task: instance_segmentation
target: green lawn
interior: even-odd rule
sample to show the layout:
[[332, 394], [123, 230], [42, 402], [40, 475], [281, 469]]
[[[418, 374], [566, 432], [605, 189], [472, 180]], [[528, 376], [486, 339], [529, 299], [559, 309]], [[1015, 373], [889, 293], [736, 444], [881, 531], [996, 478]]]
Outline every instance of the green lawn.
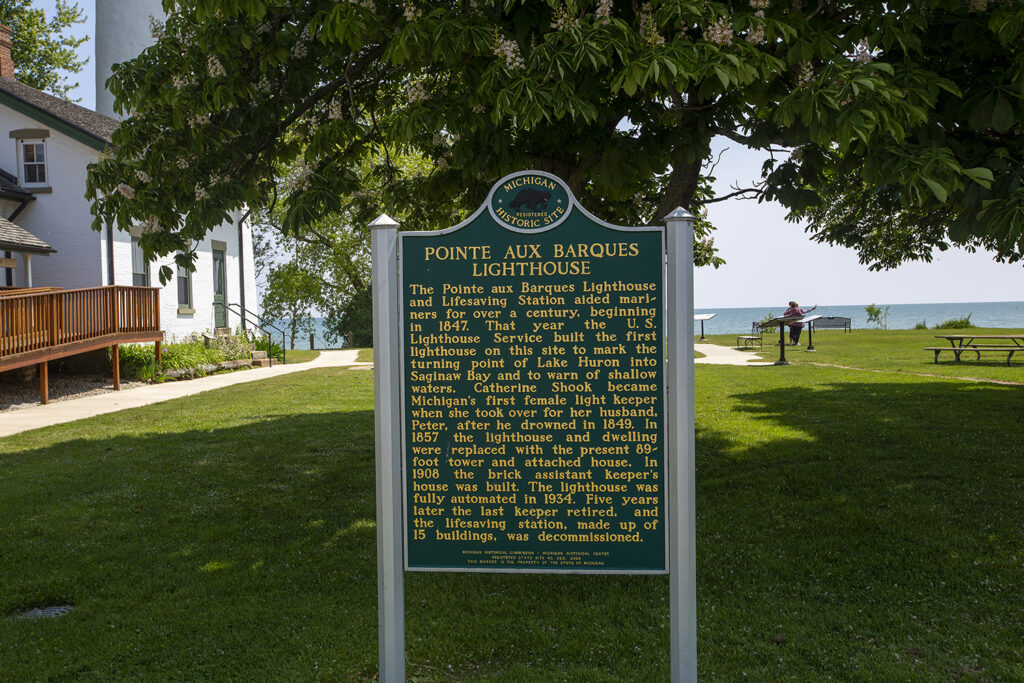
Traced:
[[311, 361], [319, 357], [321, 351], [317, 350], [288, 350], [286, 353], [286, 360], [287, 364], [299, 363], [303, 363]]
[[[927, 347], [948, 346], [949, 341], [935, 338], [937, 334], [1005, 334], [1024, 333], [1024, 330], [990, 329], [955, 330], [855, 330], [849, 333], [838, 330], [824, 330], [813, 333], [814, 352], [806, 351], [808, 336], [805, 327], [799, 347], [786, 346], [786, 359], [795, 364], [812, 363], [836, 365], [898, 373], [923, 373], [944, 376], [1000, 380], [1024, 383], [1024, 350], [1014, 355], [1010, 368], [1005, 364], [1006, 352], [985, 352], [978, 361], [974, 353], [964, 353], [964, 362], [956, 363], [951, 353], [943, 353], [938, 364], [934, 363], [934, 352], [923, 350]], [[777, 332], [764, 334], [764, 349], [746, 349], [752, 354], [768, 360], [777, 360], [779, 356]], [[733, 347], [736, 343], [736, 335], [708, 335], [708, 342]]]
[[[237, 387], [5, 438], [0, 444], [0, 667], [4, 680], [49, 679], [374, 680], [377, 658], [372, 373], [322, 368]], [[698, 643], [702, 678], [709, 680], [1021, 680], [1024, 676], [1024, 458], [1024, 388], [795, 364], [789, 368], [697, 367]], [[651, 681], [668, 679], [668, 583], [664, 577], [413, 574], [406, 574], [408, 668], [411, 681]], [[28, 607], [67, 602], [77, 607], [61, 619], [27, 621], [7, 617]]]

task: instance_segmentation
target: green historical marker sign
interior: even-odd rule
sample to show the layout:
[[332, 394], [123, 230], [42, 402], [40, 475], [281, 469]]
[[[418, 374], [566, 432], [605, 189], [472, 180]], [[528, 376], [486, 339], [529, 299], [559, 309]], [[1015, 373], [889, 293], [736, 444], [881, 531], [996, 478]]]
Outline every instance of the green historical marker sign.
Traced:
[[661, 573], [668, 571], [664, 315], [665, 235], [662, 227], [626, 228], [603, 223], [582, 209], [562, 181], [546, 173], [530, 171], [507, 176], [494, 186], [486, 203], [466, 222], [441, 232], [399, 234], [402, 435], [406, 569], [424, 570]]

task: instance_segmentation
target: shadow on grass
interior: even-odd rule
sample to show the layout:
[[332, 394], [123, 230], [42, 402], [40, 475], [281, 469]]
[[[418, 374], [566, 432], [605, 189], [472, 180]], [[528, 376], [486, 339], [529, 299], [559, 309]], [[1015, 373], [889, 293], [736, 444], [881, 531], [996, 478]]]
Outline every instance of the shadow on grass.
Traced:
[[[75, 604], [73, 615], [57, 620], [31, 622], [0, 617], [0, 668], [18, 678], [71, 676], [107, 679], [150, 677], [370, 680], [377, 672], [375, 500], [372, 412], [275, 415], [232, 427], [93, 439], [69, 439], [54, 445], [0, 455], [0, 543], [5, 550], [0, 578], [0, 616], [38, 605]], [[662, 577], [623, 577], [435, 574], [409, 573], [406, 580], [409, 672], [412, 680], [450, 680], [453, 671], [471, 679], [477, 671], [509, 680], [537, 680], [538, 672], [561, 672], [571, 680], [623, 680], [616, 666], [653, 680], [667, 672], [667, 584]]]
[[[763, 389], [744, 372], [722, 370], [717, 388], [729, 396], [701, 409], [698, 433], [698, 580], [701, 671], [710, 680], [846, 677], [879, 680], [1019, 677], [1022, 514], [1022, 399], [1020, 389], [945, 382], [841, 382]], [[272, 416], [229, 427], [67, 442], [0, 456], [0, 613], [51, 601], [72, 601], [77, 610], [63, 619], [32, 622], [0, 618], [0, 668], [15, 678], [201, 678], [370, 680], [377, 670], [373, 415], [364, 411]], [[408, 669], [412, 680], [591, 681], [668, 679], [668, 588], [664, 577], [406, 574]]]
[[705, 661], [737, 660], [759, 664], [763, 673], [801, 671], [814, 678], [854, 670], [870, 679], [1020, 677], [1019, 596], [1024, 594], [1020, 549], [1024, 546], [1024, 457], [1024, 393], [1018, 388], [943, 381], [877, 380], [752, 389], [748, 384], [731, 393], [731, 410], [702, 416], [698, 423], [698, 569], [701, 633], [719, 635], [702, 640]]
[[75, 604], [75, 612], [59, 620], [28, 621], [0, 618], [0, 669], [17, 679], [83, 675], [102, 679], [179, 677], [306, 678], [320, 673], [346, 680], [376, 671], [376, 605], [374, 468], [372, 411], [274, 416], [227, 428], [61, 441], [56, 445], [0, 455], [0, 616], [41, 604]]

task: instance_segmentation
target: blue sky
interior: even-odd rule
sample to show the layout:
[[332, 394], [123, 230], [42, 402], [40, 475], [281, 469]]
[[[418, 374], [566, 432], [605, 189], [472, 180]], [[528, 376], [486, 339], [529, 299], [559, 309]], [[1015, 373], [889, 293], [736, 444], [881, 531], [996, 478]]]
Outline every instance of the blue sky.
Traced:
[[[971, 254], [958, 249], [936, 254], [933, 263], [910, 263], [890, 272], [874, 273], [858, 262], [856, 254], [851, 250], [812, 243], [801, 226], [785, 222], [785, 210], [777, 204], [759, 204], [753, 201], [731, 200], [710, 206], [710, 217], [717, 227], [716, 244], [728, 264], [718, 269], [704, 268], [695, 271], [695, 306], [699, 308], [730, 307], [780, 307], [793, 298], [805, 305], [837, 305], [998, 301], [1024, 301], [1024, 266], [998, 264], [986, 253]], [[718, 179], [716, 190], [726, 194], [733, 183], [745, 184], [758, 178], [763, 156], [723, 140], [715, 147], [728, 149], [714, 173]], [[72, 95], [81, 98], [81, 104], [91, 108], [95, 102], [95, 69], [92, 60], [94, 50], [91, 40], [81, 48], [91, 61], [78, 77], [80, 88]], [[78, 0], [89, 19], [78, 31], [92, 36], [95, 0]], [[52, 14], [55, 0], [34, 0], [33, 4]]]

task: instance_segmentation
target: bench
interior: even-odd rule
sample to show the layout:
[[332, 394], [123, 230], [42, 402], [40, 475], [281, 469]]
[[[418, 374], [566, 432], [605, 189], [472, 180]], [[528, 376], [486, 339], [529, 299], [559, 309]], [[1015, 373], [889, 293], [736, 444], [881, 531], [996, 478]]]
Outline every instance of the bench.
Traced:
[[741, 346], [741, 342], [744, 348], [752, 348], [755, 343], [759, 346], [763, 348], [763, 343], [761, 335], [742, 335], [737, 337], [736, 346]]
[[828, 329], [842, 329], [847, 332], [852, 332], [851, 323], [851, 318], [847, 317], [832, 316], [818, 318], [813, 323], [815, 330]]
[[982, 344], [975, 345], [967, 345], [960, 347], [926, 347], [925, 350], [935, 351], [934, 361], [937, 365], [939, 359], [940, 353], [944, 351], [953, 351], [956, 362], [961, 362], [961, 356], [964, 352], [971, 351], [975, 352], [978, 360], [980, 360], [981, 352], [995, 351], [1007, 353], [1006, 360], [1007, 366], [1011, 365], [1011, 360], [1015, 352], [1024, 350], [1019, 346], [986, 345]]

